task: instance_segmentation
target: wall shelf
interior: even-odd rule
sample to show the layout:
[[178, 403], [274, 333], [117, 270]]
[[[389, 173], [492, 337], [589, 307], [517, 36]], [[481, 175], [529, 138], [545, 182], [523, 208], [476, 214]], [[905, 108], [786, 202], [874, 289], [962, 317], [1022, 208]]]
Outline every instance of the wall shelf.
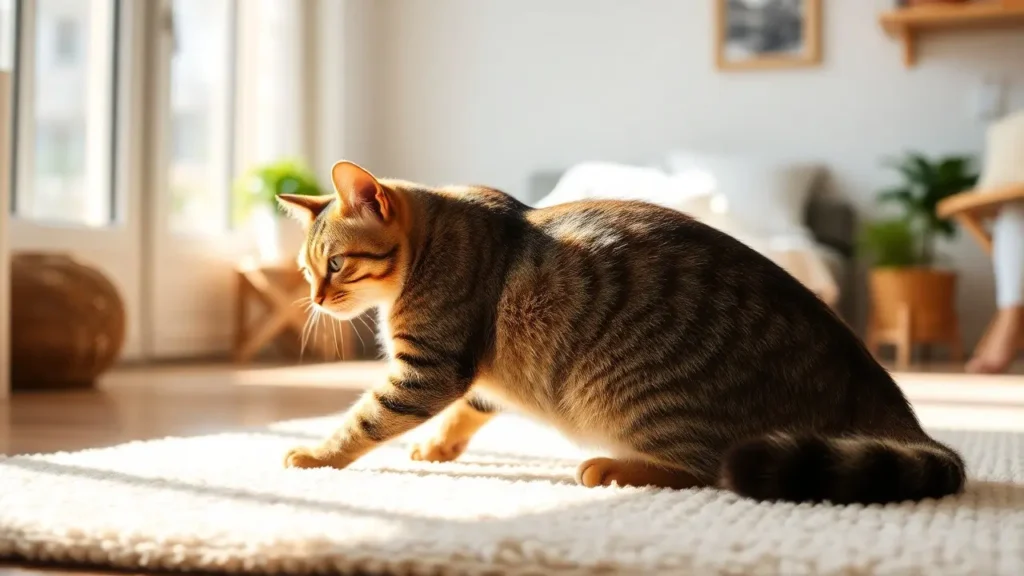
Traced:
[[903, 57], [905, 66], [912, 67], [917, 63], [916, 44], [921, 35], [958, 30], [978, 30], [1011, 27], [1024, 27], [1024, 2], [1007, 2], [1003, 0], [990, 0], [963, 4], [942, 4], [918, 6], [885, 12], [880, 17], [880, 24], [887, 34], [899, 39], [903, 44]]

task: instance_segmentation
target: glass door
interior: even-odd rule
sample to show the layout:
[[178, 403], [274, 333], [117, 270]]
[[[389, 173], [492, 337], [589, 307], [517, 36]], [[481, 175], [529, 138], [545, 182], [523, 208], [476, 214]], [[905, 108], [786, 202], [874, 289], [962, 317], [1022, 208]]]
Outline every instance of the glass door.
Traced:
[[149, 318], [154, 327], [148, 347], [153, 357], [178, 357], [217, 354], [229, 351], [232, 341], [235, 279], [234, 272], [243, 243], [231, 225], [230, 190], [235, 171], [236, 89], [237, 0], [155, 0], [158, 32], [151, 69], [154, 79], [153, 115], [155, 126], [151, 187], [155, 200], [150, 208], [151, 242], [147, 262]]
[[9, 231], [13, 250], [65, 252], [98, 268], [116, 284], [126, 307], [128, 330], [123, 359], [158, 359], [220, 355], [232, 349], [238, 262], [254, 249], [252, 236], [232, 221], [231, 188], [236, 174], [256, 161], [299, 155], [304, 151], [301, 112], [305, 96], [300, 47], [303, 3], [274, 0], [0, 0], [0, 30], [15, 22], [11, 52], [0, 43], [0, 62], [9, 57], [15, 69], [13, 181]]
[[67, 253], [103, 271], [117, 287], [124, 302], [128, 323], [123, 357], [127, 360], [143, 356], [143, 288], [140, 213], [141, 204], [131, 160], [139, 146], [138, 122], [132, 122], [137, 107], [131, 72], [139, 64], [132, 31], [138, 3], [118, 0], [21, 0], [4, 4], [14, 13], [4, 12], [3, 18], [16, 18], [15, 83], [13, 103], [13, 188], [9, 237], [13, 251], [47, 251]]

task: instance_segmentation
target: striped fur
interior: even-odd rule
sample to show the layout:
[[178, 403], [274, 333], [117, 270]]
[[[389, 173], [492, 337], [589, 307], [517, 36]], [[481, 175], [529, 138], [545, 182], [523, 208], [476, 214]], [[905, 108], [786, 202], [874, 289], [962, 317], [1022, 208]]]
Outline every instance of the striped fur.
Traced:
[[828, 501], [841, 504], [854, 503], [881, 503], [938, 498], [961, 491], [965, 482], [964, 463], [956, 452], [935, 442], [904, 443], [867, 437], [831, 438], [809, 435], [773, 435], [740, 443], [730, 449], [723, 464], [721, 485], [742, 495], [762, 500], [777, 500], [811, 502]]
[[[349, 410], [339, 431], [317, 448], [297, 448], [285, 460], [292, 466], [345, 466], [371, 448], [424, 422], [462, 400], [459, 419], [492, 412], [498, 405], [545, 420], [575, 441], [603, 448], [619, 460], [684, 474], [704, 485], [721, 485], [753, 498], [869, 502], [936, 497], [961, 491], [965, 468], [955, 452], [931, 439], [922, 429], [900, 389], [849, 329], [824, 303], [774, 263], [734, 239], [673, 210], [632, 201], [587, 201], [534, 210], [499, 191], [483, 187], [432, 188], [398, 180], [379, 180], [354, 164], [342, 162], [334, 167], [335, 196], [315, 200], [286, 197], [281, 200], [310, 230], [298, 262], [307, 272], [315, 302], [343, 320], [376, 306], [392, 375]], [[331, 257], [346, 254], [339, 271], [330, 273]]]

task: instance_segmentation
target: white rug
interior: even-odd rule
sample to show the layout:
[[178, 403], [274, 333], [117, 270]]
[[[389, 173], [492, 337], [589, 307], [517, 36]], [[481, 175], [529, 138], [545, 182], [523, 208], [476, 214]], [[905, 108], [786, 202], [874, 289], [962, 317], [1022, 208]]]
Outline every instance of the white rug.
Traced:
[[323, 419], [287, 422], [257, 431], [134, 443], [83, 452], [0, 459], [0, 553], [1, 557], [131, 568], [232, 572], [442, 574], [941, 574], [1022, 575], [1024, 567], [1024, 435], [986, 432], [936, 433], [964, 451], [972, 478], [966, 495], [941, 501], [883, 507], [844, 507], [758, 504], [717, 490], [587, 489], [572, 484], [573, 471], [583, 455], [552, 432], [511, 417], [501, 417], [483, 429], [459, 463], [423, 464], [408, 461], [406, 440], [375, 452], [348, 470], [284, 470], [280, 459], [289, 446], [319, 439], [337, 420]]

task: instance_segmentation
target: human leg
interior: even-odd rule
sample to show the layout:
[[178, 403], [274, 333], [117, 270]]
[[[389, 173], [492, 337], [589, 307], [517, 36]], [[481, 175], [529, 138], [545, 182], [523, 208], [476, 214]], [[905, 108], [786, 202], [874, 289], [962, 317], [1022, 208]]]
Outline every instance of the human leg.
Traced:
[[968, 372], [983, 373], [1004, 372], [1014, 358], [1022, 326], [1022, 312], [1024, 308], [1024, 203], [1014, 203], [1003, 206], [993, 224], [992, 231], [993, 250], [992, 255], [996, 286], [997, 313], [984, 340], [967, 366]]

